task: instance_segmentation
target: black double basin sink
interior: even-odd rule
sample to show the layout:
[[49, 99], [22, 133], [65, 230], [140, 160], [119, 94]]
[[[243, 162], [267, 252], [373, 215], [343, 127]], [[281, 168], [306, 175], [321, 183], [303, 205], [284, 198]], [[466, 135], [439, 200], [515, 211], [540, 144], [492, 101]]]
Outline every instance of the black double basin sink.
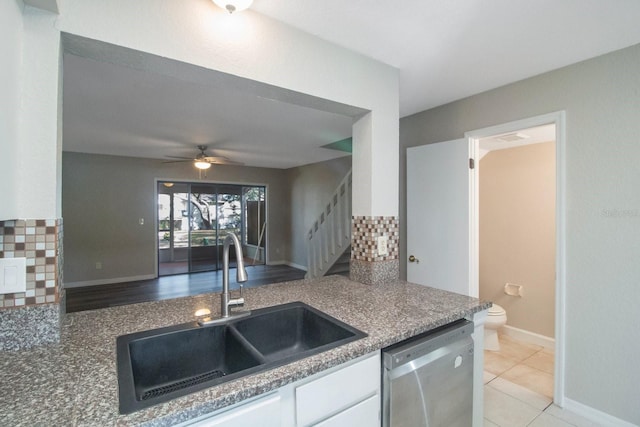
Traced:
[[120, 413], [126, 414], [231, 380], [277, 367], [336, 347], [363, 338], [366, 334], [302, 302], [295, 302], [251, 311], [249, 316], [232, 319], [225, 323], [201, 327], [195, 322], [125, 335], [117, 338], [117, 361]]

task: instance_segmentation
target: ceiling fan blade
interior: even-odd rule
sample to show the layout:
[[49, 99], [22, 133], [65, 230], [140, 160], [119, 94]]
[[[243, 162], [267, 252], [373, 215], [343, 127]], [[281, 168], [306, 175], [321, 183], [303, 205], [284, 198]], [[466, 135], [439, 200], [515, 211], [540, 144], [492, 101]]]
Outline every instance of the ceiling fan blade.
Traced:
[[183, 160], [167, 160], [162, 162], [166, 164], [171, 163], [176, 163], [191, 162], [194, 160], [192, 159], [187, 159]]
[[204, 160], [210, 163], [215, 164], [237, 165], [244, 165], [244, 163], [234, 161], [229, 159], [229, 158], [222, 156], [207, 156]]
[[192, 157], [173, 156], [165, 156], [165, 157], [173, 159], [191, 160], [191, 161], [195, 159]]
[[229, 161], [229, 158], [222, 156], [207, 156], [202, 159], [205, 161], [212, 162]]

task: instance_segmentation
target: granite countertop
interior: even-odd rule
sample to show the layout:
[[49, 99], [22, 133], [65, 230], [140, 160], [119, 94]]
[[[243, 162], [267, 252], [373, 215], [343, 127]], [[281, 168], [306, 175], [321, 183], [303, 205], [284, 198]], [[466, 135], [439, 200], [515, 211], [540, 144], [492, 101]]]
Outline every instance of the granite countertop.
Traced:
[[296, 301], [302, 301], [368, 334], [365, 338], [290, 364], [223, 384], [127, 415], [119, 415], [118, 408], [115, 338], [119, 335], [193, 321], [195, 310], [208, 307], [214, 316], [219, 313], [219, 293], [68, 314], [62, 327], [60, 343], [28, 350], [0, 352], [0, 424], [18, 426], [48, 425], [83, 426], [172, 425], [274, 389], [429, 330], [488, 308], [492, 304], [472, 298], [402, 281], [374, 286], [353, 282], [341, 276], [329, 276], [315, 280], [301, 280], [253, 288], [245, 291], [246, 308], [253, 309]]

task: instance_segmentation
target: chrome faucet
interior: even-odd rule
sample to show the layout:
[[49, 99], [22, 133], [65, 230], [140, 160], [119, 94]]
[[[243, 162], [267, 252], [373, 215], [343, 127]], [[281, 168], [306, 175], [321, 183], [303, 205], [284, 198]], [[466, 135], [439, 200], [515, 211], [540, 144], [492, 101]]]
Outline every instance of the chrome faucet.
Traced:
[[[222, 323], [232, 317], [243, 317], [249, 315], [251, 311], [245, 311], [234, 313], [230, 313], [230, 308], [243, 306], [245, 301], [243, 297], [243, 288], [242, 283], [247, 281], [248, 277], [244, 266], [244, 262], [242, 248], [238, 238], [234, 233], [228, 233], [223, 242], [223, 283], [221, 297], [221, 317], [217, 319], [212, 319], [208, 317], [201, 319], [197, 322], [200, 326], [204, 326]], [[240, 298], [231, 298], [229, 287], [229, 246], [234, 243], [237, 265], [237, 275], [236, 280], [240, 285]]]
[[[230, 307], [244, 306], [243, 289], [242, 283], [247, 281], [247, 275], [244, 264], [242, 249], [238, 237], [233, 233], [228, 233], [224, 240], [223, 247], [223, 287], [221, 297], [221, 317], [226, 318], [230, 316]], [[229, 247], [232, 241], [234, 243], [237, 265], [237, 273], [236, 280], [240, 285], [240, 298], [230, 298], [229, 283]]]

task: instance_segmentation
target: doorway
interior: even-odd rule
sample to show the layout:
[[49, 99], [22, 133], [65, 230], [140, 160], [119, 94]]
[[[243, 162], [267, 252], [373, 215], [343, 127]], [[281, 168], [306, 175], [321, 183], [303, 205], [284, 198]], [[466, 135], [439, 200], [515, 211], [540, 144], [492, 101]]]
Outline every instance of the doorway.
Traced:
[[[565, 245], [566, 237], [565, 214], [566, 210], [565, 127], [565, 115], [563, 111], [552, 113], [468, 132], [465, 134], [469, 142], [469, 153], [471, 158], [477, 159], [481, 158], [480, 141], [484, 138], [499, 135], [513, 134], [525, 129], [548, 125], [554, 125], [555, 143], [555, 259], [554, 285], [555, 301], [553, 301], [555, 318], [554, 325], [553, 386], [553, 402], [561, 408], [564, 404], [564, 386], [565, 320], [565, 303], [566, 275], [565, 271], [566, 257]], [[476, 167], [469, 176], [470, 182], [470, 204], [469, 208], [470, 228], [470, 253], [469, 264], [471, 289], [479, 296], [479, 243], [480, 239], [479, 204], [479, 179], [478, 170]]]
[[[484, 351], [487, 385], [509, 396], [514, 384], [528, 389], [549, 405], [553, 399], [554, 376], [555, 270], [555, 217], [556, 169], [555, 124], [549, 124], [479, 139], [479, 152], [475, 158], [479, 188], [478, 196], [479, 212], [479, 298], [494, 302], [493, 310], [505, 310], [506, 324], [498, 329], [499, 339], [493, 338], [490, 347]], [[494, 325], [496, 317], [488, 316]]]
[[[248, 265], [266, 264], [266, 187], [225, 184], [158, 181], [157, 186], [157, 216], [158, 276], [218, 270], [222, 267], [223, 243], [227, 233], [234, 233], [239, 237]], [[230, 251], [230, 265], [235, 264], [234, 251]]]
[[479, 142], [482, 138], [516, 132], [520, 130], [551, 124], [555, 125], [556, 184], [555, 211], [555, 321], [554, 330], [555, 342], [553, 399], [555, 404], [562, 407], [564, 403], [565, 302], [566, 276], [566, 233], [565, 214], [566, 210], [565, 129], [565, 113], [561, 111], [464, 133], [465, 139], [423, 145], [407, 148], [407, 231], [407, 279], [411, 281], [475, 297], [479, 297], [479, 181], [475, 162], [480, 156]]

